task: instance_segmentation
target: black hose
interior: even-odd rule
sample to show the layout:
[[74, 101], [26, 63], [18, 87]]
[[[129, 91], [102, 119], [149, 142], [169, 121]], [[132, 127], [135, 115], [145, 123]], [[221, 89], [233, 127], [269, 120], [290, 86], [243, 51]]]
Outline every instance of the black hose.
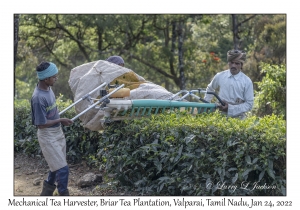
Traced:
[[219, 101], [222, 105], [223, 106], [225, 106], [225, 104], [216, 93], [212, 92], [206, 92], [207, 94], [211, 94], [215, 96]]

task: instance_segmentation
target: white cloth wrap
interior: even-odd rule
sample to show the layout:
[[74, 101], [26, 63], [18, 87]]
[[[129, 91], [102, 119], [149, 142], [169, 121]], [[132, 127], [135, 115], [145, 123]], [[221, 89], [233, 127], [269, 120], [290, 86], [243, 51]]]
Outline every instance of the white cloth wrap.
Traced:
[[[74, 95], [74, 102], [78, 100], [105, 82], [108, 84], [118, 77], [124, 74], [129, 72], [133, 72], [132, 70], [109, 62], [102, 60], [92, 62], [88, 63], [78, 66], [71, 70], [69, 81], [69, 85]], [[140, 82], [145, 82], [137, 88], [130, 91], [130, 97], [125, 99], [166, 99], [174, 95], [161, 86], [152, 83], [145, 80], [145, 79], [134, 72]], [[104, 116], [104, 111], [97, 109], [90, 109], [89, 111], [79, 117], [82, 122], [83, 126], [93, 131], [98, 131], [103, 129], [102, 125], [100, 121]], [[75, 105], [75, 110], [78, 115], [80, 113], [89, 107], [92, 104], [86, 100], [84, 100]], [[91, 94], [91, 98], [97, 98], [99, 95], [99, 90]]]
[[66, 142], [64, 134], [60, 125], [59, 127], [50, 128], [38, 129], [37, 134], [38, 139], [43, 155], [45, 158], [51, 171], [53, 172], [57, 170], [66, 166], [67, 165], [66, 156]]

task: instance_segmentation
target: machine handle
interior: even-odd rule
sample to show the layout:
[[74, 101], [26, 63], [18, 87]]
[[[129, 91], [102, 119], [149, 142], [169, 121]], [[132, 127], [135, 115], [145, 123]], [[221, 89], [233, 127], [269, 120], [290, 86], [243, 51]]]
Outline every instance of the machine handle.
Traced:
[[212, 92], [206, 92], [207, 94], [211, 94], [215, 96], [219, 101], [222, 105], [223, 106], [225, 106], [225, 104], [216, 93]]
[[121, 85], [110, 93], [101, 98], [100, 100], [95, 103], [91, 106], [86, 109], [77, 115], [73, 118], [70, 120], [74, 120], [73, 121], [88, 111], [93, 108], [97, 105], [105, 100], [111, 95], [120, 89], [125, 85], [123, 84]]
[[63, 110], [64, 111], [59, 112], [59, 115], [61, 115], [69, 109], [75, 105], [83, 100], [84, 100], [90, 96], [90, 94], [91, 94], [102, 87], [106, 85], [106, 82], [105, 82], [99, 86], [87, 94], [82, 97], [78, 100]]

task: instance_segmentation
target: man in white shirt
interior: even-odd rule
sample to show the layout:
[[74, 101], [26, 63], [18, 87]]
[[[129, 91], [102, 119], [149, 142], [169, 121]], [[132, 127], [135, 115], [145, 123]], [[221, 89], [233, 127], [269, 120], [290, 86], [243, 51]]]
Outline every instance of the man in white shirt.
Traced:
[[[251, 110], [253, 106], [254, 97], [253, 88], [253, 84], [250, 78], [241, 71], [244, 63], [246, 59], [246, 54], [244, 51], [236, 50], [230, 50], [227, 54], [227, 58], [229, 69], [221, 72], [217, 73], [212, 80], [208, 85], [206, 91], [209, 92], [215, 92], [219, 87], [219, 96], [225, 104], [224, 106], [220, 105], [218, 106], [219, 110], [226, 114], [230, 117], [237, 117], [243, 120], [246, 116], [245, 113]], [[209, 102], [212, 100], [213, 96], [212, 94], [205, 94], [204, 99]]]

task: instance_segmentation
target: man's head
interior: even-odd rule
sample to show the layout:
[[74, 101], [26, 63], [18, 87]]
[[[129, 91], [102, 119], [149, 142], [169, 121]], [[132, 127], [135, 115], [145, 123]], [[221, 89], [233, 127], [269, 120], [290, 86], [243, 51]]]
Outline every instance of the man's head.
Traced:
[[36, 68], [37, 75], [39, 80], [44, 81], [45, 81], [47, 85], [51, 86], [56, 82], [57, 78], [58, 70], [55, 64], [50, 62], [48, 62], [44, 61], [40, 63]]
[[123, 68], [125, 63], [122, 57], [120, 56], [113, 55], [115, 56], [111, 56], [107, 59], [106, 60], [106, 61], [117, 64], [118, 65], [123, 66]]
[[243, 66], [244, 61], [245, 63], [246, 57], [246, 52], [239, 50], [231, 50], [227, 52], [227, 59], [230, 71], [232, 75], [235, 75], [239, 73]]

